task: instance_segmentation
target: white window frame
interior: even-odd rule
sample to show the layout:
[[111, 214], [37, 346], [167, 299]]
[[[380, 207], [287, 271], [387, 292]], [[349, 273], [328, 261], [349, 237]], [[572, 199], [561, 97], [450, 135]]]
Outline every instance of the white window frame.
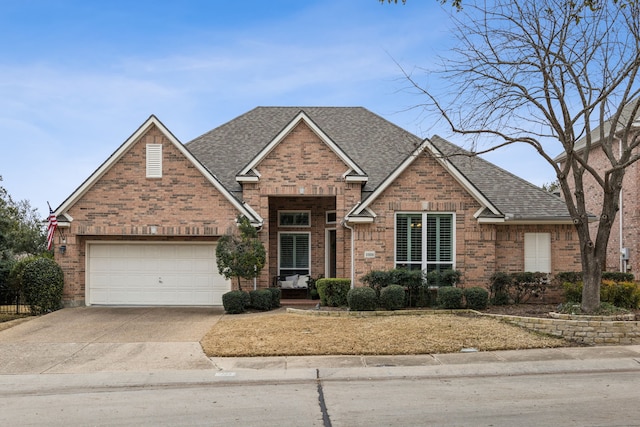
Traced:
[[524, 233], [524, 272], [532, 272], [551, 273], [551, 233], [545, 232], [534, 232], [530, 233]]
[[311, 242], [311, 232], [285, 231], [281, 232], [278, 232], [278, 257], [277, 261], [278, 269], [278, 276], [281, 276], [281, 269], [288, 270], [295, 270], [298, 268], [281, 268], [281, 236], [285, 234], [304, 235], [308, 235], [308, 265], [307, 269], [309, 275], [311, 272], [312, 258], [311, 247], [312, 249]]
[[[326, 211], [325, 216], [325, 223], [328, 224], [336, 224], [337, 222], [337, 214], [336, 210], [329, 210], [331, 211]], [[329, 215], [331, 214], [335, 215], [335, 219], [332, 221], [329, 220]]]
[[[421, 259], [420, 264], [421, 270], [426, 271], [429, 265], [440, 264], [451, 264], [451, 269], [455, 270], [456, 266], [456, 216], [455, 212], [396, 212], [394, 215], [394, 268], [404, 261], [398, 261], [398, 249], [397, 245], [398, 239], [397, 219], [398, 215], [420, 215], [422, 219], [422, 225]], [[450, 215], [452, 223], [452, 247], [451, 262], [429, 262], [427, 255], [427, 217], [430, 216], [442, 216], [445, 215]], [[417, 262], [405, 262], [409, 264], [419, 265]]]
[[[278, 226], [282, 228], [311, 228], [311, 210], [284, 210], [282, 211], [278, 211]], [[287, 215], [288, 214], [306, 214], [308, 220], [308, 224], [283, 224], [282, 219], [283, 215]]]
[[146, 144], [146, 178], [162, 178], [162, 144]]

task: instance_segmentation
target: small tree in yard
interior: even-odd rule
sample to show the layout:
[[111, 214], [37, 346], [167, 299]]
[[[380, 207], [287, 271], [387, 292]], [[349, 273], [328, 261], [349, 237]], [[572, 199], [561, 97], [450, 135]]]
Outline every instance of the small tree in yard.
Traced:
[[[438, 85], [428, 87], [417, 82], [415, 77], [405, 73], [409, 82], [425, 96], [425, 108], [434, 111], [458, 134], [482, 137], [487, 148], [473, 151], [474, 156], [512, 144], [529, 144], [555, 171], [559, 187], [578, 235], [584, 283], [581, 306], [584, 312], [593, 312], [599, 308], [601, 277], [612, 227], [618, 208], [621, 188], [626, 169], [640, 158], [640, 128], [637, 121], [640, 114], [640, 2], [628, 0], [603, 1], [525, 0], [452, 1], [463, 10], [456, 15], [455, 37], [460, 41], [451, 58], [443, 59], [442, 75], [448, 81], [443, 93], [437, 93]], [[606, 164], [596, 170], [589, 157], [596, 150], [603, 150]], [[597, 211], [589, 212], [586, 197], [600, 193]], [[596, 215], [596, 227], [590, 227], [590, 214]], [[559, 152], [565, 157], [560, 164], [555, 159]]]
[[242, 291], [241, 284], [241, 278], [249, 280], [258, 277], [266, 261], [266, 252], [264, 247], [258, 236], [257, 231], [251, 224], [248, 218], [240, 215], [237, 220], [239, 234], [235, 233], [228, 233], [221, 237], [216, 248], [216, 255], [218, 270], [226, 279], [236, 278], [238, 289]]

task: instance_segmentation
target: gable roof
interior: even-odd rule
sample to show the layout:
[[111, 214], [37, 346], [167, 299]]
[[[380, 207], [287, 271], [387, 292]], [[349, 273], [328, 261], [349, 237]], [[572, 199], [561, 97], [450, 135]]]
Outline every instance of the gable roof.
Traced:
[[153, 126], [157, 127], [164, 135], [203, 175], [235, 208], [249, 219], [254, 224], [258, 225], [262, 224], [262, 218], [252, 209], [246, 204], [241, 202], [229, 192], [209, 170], [197, 159], [193, 155], [153, 114], [115, 151], [115, 152], [66, 199], [55, 211], [56, 216], [65, 216], [69, 221], [73, 220], [66, 213], [86, 192], [90, 190], [93, 186], [139, 139], [142, 136]]
[[236, 177], [241, 176], [248, 179], [258, 179], [252, 169], [287, 132], [301, 120], [311, 125], [316, 133], [349, 161], [357, 165], [368, 178], [362, 190], [362, 202], [349, 213], [350, 218], [371, 218], [376, 215], [367, 207], [402, 171], [411, 166], [416, 156], [424, 151], [430, 152], [483, 207], [475, 216], [482, 222], [539, 222], [570, 223], [571, 219], [565, 204], [561, 199], [451, 143], [438, 136], [425, 140], [416, 136], [362, 107], [258, 107], [198, 137], [185, 145], [220, 181], [231, 192], [241, 195], [242, 188]]
[[269, 144], [278, 139], [291, 123], [296, 123], [296, 116], [314, 124], [321, 134], [363, 171], [369, 179], [362, 190], [366, 193], [371, 192], [422, 142], [420, 138], [393, 124], [362, 107], [258, 107], [198, 137], [186, 144], [189, 150], [212, 171], [229, 191], [240, 194], [242, 189], [236, 178], [248, 165], [262, 153]]
[[[571, 219], [565, 203], [559, 197], [547, 192], [525, 180], [449, 142], [438, 136], [434, 136], [431, 141], [448, 159], [502, 214], [506, 222], [547, 222], [570, 223]], [[480, 220], [492, 221], [493, 213], [486, 210], [478, 216]]]
[[[314, 123], [304, 111], [300, 111], [287, 126], [258, 153], [237, 175], [244, 176], [253, 172], [253, 169], [297, 126], [303, 122], [330, 148], [350, 169], [346, 172], [351, 176], [356, 175], [360, 177], [362, 181], [367, 181], [366, 175], [360, 167], [327, 135]], [[255, 172], [251, 175], [255, 176]]]

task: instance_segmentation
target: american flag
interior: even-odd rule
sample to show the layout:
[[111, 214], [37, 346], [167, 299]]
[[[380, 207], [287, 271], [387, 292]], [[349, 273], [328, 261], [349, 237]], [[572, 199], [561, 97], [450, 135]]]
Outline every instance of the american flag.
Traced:
[[48, 218], [47, 233], [47, 250], [50, 250], [52, 246], [53, 242], [54, 234], [58, 224], [57, 223], [57, 218], [53, 210], [49, 206], [50, 213]]

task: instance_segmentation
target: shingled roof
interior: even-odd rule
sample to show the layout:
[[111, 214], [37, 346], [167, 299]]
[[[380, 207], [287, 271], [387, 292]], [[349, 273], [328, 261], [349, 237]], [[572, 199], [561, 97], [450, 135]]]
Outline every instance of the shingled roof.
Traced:
[[[296, 117], [302, 112], [316, 125], [352, 160], [367, 174], [368, 180], [363, 189], [364, 200], [379, 186], [422, 144], [423, 140], [362, 107], [258, 107], [192, 140], [185, 145], [201, 163], [207, 167], [228, 190], [241, 197], [241, 186], [236, 180], [237, 174]], [[530, 183], [468, 152], [436, 135], [430, 140], [433, 145], [468, 181], [467, 185], [479, 192], [499, 210], [505, 220], [536, 221], [566, 221], [570, 219], [564, 202]], [[481, 216], [490, 219], [502, 218], [487, 209]]]

